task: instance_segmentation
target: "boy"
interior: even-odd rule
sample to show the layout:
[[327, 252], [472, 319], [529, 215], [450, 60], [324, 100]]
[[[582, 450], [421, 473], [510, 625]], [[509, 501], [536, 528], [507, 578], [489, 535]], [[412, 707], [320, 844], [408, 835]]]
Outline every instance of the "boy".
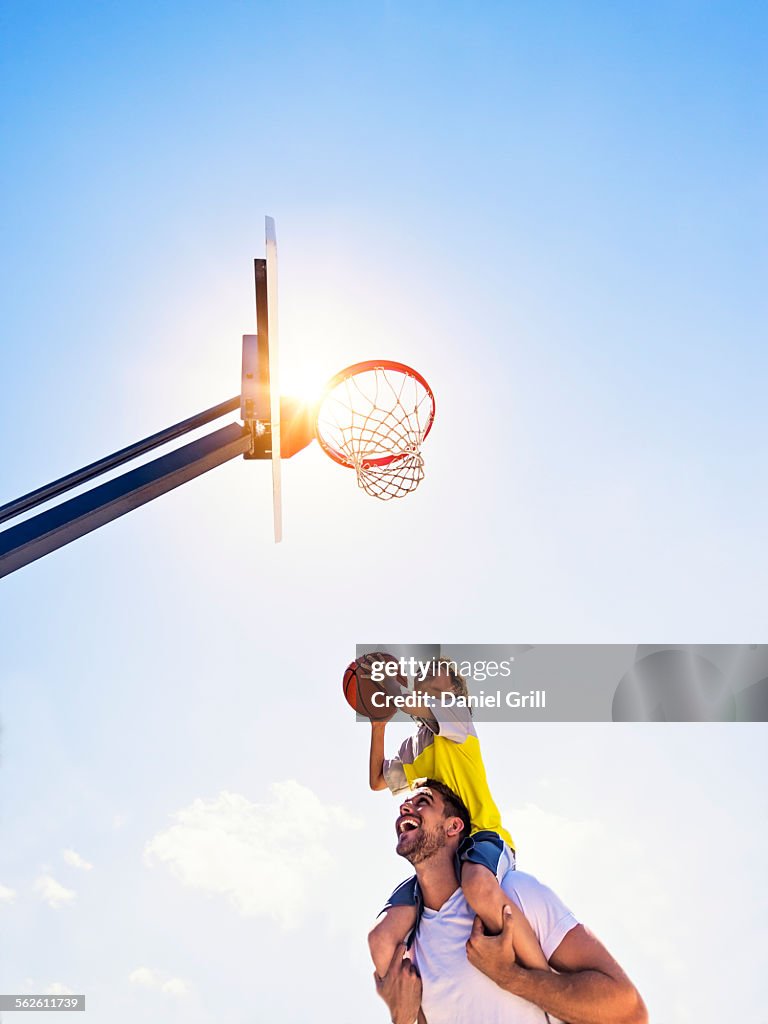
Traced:
[[[430, 663], [414, 684], [414, 690], [433, 698], [432, 708], [419, 707], [417, 733], [403, 743], [397, 755], [390, 760], [384, 757], [384, 738], [387, 721], [372, 721], [369, 773], [370, 788], [374, 790], [390, 789], [395, 794], [409, 789], [416, 780], [428, 777], [444, 783], [459, 796], [468, 808], [472, 824], [470, 837], [459, 847], [460, 881], [464, 896], [489, 933], [496, 934], [502, 931], [503, 908], [511, 904], [498, 882], [515, 865], [514, 844], [502, 825], [499, 812], [490, 793], [477, 737], [468, 708], [441, 707], [441, 694], [445, 692], [466, 698], [468, 686], [450, 659], [442, 658]], [[418, 912], [413, 879], [400, 885], [391, 896], [380, 921], [369, 934], [369, 946], [377, 974], [383, 977], [391, 962], [396, 947], [404, 941], [417, 923]], [[550, 969], [530, 926], [519, 908], [512, 906], [516, 957], [527, 968]], [[370, 671], [371, 656], [358, 660], [358, 673]], [[418, 828], [418, 817], [401, 821], [400, 828]]]

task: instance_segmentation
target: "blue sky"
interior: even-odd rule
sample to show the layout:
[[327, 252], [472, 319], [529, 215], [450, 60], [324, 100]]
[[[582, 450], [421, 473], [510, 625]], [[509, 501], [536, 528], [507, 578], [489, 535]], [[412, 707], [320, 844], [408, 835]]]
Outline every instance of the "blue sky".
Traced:
[[[365, 730], [351, 722], [340, 696], [340, 674], [360, 639], [370, 635], [469, 642], [636, 642], [659, 638], [749, 642], [763, 629], [767, 507], [765, 385], [765, 13], [759, 4], [422, 4], [106, 4], [4, 3], [2, 8], [2, 296], [0, 498], [2, 502], [238, 392], [241, 335], [253, 329], [251, 258], [262, 255], [264, 213], [277, 218], [284, 379], [323, 378], [359, 359], [386, 356], [412, 362], [433, 384], [439, 405], [422, 488], [403, 503], [376, 504], [313, 446], [285, 466], [285, 544], [272, 546], [267, 467], [236, 461], [4, 580], [0, 589], [4, 842], [5, 988], [58, 984], [91, 994], [91, 1019], [118, 1024], [139, 1014], [191, 1021], [307, 1020], [376, 1018], [363, 937], [369, 917], [402, 870], [389, 849], [393, 802], [365, 791]], [[710, 899], [708, 860], [680, 878], [717, 829], [718, 867], [739, 865], [739, 907], [763, 890], [752, 826], [760, 812], [757, 760], [762, 727], [505, 727], [483, 733], [490, 775], [526, 859], [620, 954], [664, 1024], [719, 1020], [734, 996], [711, 977], [698, 914]], [[261, 901], [252, 875], [279, 870], [278, 847], [235, 844], [215, 879], [184, 872], [189, 828], [215, 829], [223, 814], [235, 836], [308, 827], [319, 863], [291, 860], [298, 886], [293, 919]], [[745, 914], [732, 955], [743, 969], [764, 940], [759, 915]], [[626, 865], [651, 875], [640, 921]], [[638, 852], [638, 807], [647, 827], [658, 817], [653, 856]], [[713, 918], [725, 927], [732, 909], [715, 899]], [[737, 995], [747, 1018], [757, 980]], [[290, 965], [298, 955], [306, 975], [299, 992]], [[349, 969], [339, 998], [338, 957]], [[351, 877], [354, 899], [338, 896]]]

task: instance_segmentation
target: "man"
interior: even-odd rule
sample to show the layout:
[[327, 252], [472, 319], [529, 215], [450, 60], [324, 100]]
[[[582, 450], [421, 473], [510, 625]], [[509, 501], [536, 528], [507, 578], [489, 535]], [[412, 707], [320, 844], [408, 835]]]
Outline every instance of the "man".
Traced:
[[456, 872], [456, 853], [470, 825], [467, 810], [452, 791], [436, 780], [427, 780], [402, 803], [397, 821], [397, 852], [415, 867], [418, 892], [423, 909], [412, 947], [413, 961], [404, 955], [404, 944], [397, 949], [385, 977], [375, 975], [377, 990], [389, 1007], [392, 1024], [412, 1024], [416, 1021], [440, 1024], [547, 1024], [546, 1013], [572, 1024], [647, 1024], [647, 1013], [639, 993], [601, 943], [578, 922], [552, 891], [524, 872], [509, 871], [502, 880], [502, 888], [526, 915], [553, 970], [527, 970], [514, 961], [513, 915], [505, 909], [503, 933], [487, 937], [462, 895]]

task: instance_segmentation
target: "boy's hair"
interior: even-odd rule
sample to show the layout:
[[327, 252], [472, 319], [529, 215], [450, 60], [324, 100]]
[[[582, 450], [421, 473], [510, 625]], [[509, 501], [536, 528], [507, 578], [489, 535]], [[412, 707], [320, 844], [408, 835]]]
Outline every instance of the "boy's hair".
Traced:
[[438, 677], [448, 678], [453, 691], [457, 696], [468, 697], [468, 692], [467, 683], [463, 676], [459, 673], [458, 668], [454, 660], [445, 656], [434, 659], [428, 665], [425, 678], [431, 678]]
[[422, 778], [414, 782], [410, 788], [414, 790], [425, 786], [440, 794], [444, 802], [444, 817], [458, 817], [462, 820], [463, 826], [462, 838], [467, 838], [471, 831], [471, 818], [467, 808], [459, 796], [445, 784], [436, 779]]

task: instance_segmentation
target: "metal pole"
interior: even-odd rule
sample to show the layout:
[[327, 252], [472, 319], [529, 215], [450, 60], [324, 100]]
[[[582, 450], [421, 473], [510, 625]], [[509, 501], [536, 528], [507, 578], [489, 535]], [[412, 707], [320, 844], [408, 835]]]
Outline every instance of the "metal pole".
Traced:
[[54, 507], [0, 533], [0, 578], [217, 466], [246, 452], [251, 444], [249, 429], [236, 423], [220, 429]]
[[55, 481], [0, 507], [0, 524], [7, 521], [113, 469], [233, 411], [240, 408], [240, 395], [178, 423]]

